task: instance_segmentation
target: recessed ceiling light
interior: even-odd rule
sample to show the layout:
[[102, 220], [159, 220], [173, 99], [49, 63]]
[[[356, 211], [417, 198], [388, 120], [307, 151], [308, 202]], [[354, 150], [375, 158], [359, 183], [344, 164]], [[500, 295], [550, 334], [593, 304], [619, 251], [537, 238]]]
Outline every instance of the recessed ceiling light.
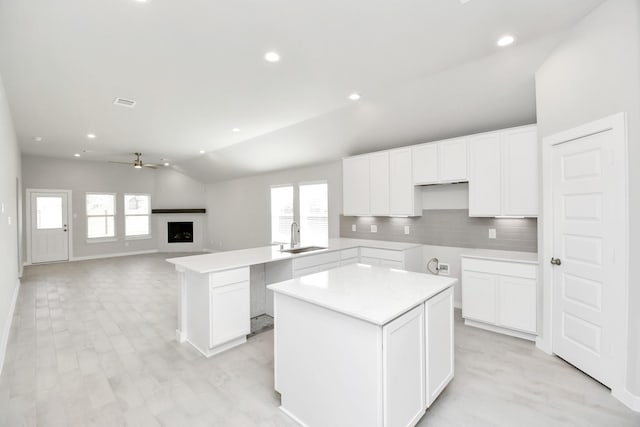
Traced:
[[268, 52], [264, 55], [264, 59], [269, 62], [276, 62], [280, 61], [280, 56], [278, 53], [271, 51], [272, 52]]
[[205, 150], [200, 150], [199, 152], [200, 154], [204, 154], [205, 152]]
[[513, 36], [509, 35], [506, 35], [502, 37], [497, 41], [497, 45], [500, 47], [504, 47], [507, 46], [511, 44], [515, 41], [515, 38]]
[[39, 136], [37, 136], [32, 139], [36, 142], [41, 142], [43, 141], [43, 137]]
[[140, 3], [147, 3], [150, 1], [148, 0], [134, 0], [135, 2]]
[[164, 162], [163, 165], [166, 166], [170, 166], [170, 163], [168, 162]]
[[238, 128], [234, 128], [233, 127], [232, 132], [240, 132], [240, 129]]
[[87, 134], [87, 138], [91, 139], [95, 139], [96, 137], [96, 135], [92, 133], [88, 133], [90, 134]]
[[78, 153], [75, 153], [74, 156], [75, 157], [79, 157], [82, 156]]
[[351, 100], [356, 101], [354, 100], [358, 100], [362, 97], [359, 94], [354, 92], [355, 93], [352, 93], [347, 97]]

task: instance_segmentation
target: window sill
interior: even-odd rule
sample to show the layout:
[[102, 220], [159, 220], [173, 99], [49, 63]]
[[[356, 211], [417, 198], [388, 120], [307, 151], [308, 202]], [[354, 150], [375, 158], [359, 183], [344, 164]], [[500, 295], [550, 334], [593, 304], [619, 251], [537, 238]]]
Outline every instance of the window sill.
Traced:
[[125, 236], [125, 240], [143, 240], [152, 239], [153, 236], [151, 235], [141, 235], [139, 236]]
[[85, 241], [88, 243], [104, 243], [117, 242], [118, 240], [118, 238], [114, 237], [109, 237], [107, 238], [89, 238]]

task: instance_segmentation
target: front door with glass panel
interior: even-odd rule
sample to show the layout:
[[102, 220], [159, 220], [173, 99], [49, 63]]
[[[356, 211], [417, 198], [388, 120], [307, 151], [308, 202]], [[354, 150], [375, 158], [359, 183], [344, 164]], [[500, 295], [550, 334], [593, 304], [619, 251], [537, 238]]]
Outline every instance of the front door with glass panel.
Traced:
[[61, 261], [67, 261], [69, 258], [68, 193], [45, 192], [32, 192], [30, 200], [31, 230], [31, 263], [39, 263]]

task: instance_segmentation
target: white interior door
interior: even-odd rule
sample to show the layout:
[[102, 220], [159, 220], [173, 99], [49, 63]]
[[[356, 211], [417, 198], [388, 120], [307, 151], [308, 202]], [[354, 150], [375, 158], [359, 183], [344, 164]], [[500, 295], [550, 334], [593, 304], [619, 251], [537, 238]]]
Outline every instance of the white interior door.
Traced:
[[584, 136], [556, 145], [552, 149], [553, 257], [553, 282], [552, 345], [554, 353], [611, 388], [615, 378], [616, 367], [615, 352], [621, 350], [619, 344], [624, 332], [623, 305], [620, 296], [624, 288], [624, 237], [620, 236], [624, 231], [626, 216], [624, 165], [620, 153], [614, 152], [616, 134], [611, 130]]
[[63, 261], [69, 260], [68, 194], [63, 192], [32, 192], [30, 198], [30, 213], [31, 263], [37, 263]]

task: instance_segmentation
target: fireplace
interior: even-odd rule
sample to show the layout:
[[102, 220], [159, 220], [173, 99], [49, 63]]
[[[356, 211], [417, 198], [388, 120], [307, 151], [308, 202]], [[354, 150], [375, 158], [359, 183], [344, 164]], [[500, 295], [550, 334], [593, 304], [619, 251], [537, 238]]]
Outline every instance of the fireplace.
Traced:
[[193, 222], [168, 222], [168, 243], [191, 243], [194, 241], [193, 236]]

